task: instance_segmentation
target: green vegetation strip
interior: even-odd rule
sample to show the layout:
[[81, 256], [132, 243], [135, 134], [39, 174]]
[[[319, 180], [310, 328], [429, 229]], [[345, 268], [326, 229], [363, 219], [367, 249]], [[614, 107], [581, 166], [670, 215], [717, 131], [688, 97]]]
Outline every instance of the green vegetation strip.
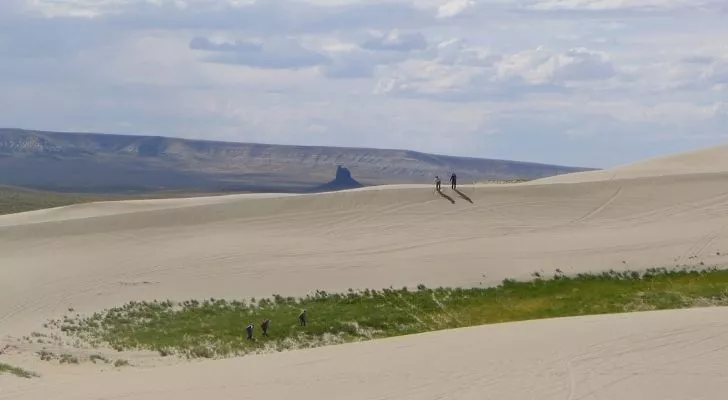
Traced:
[[197, 196], [211, 196], [234, 193], [189, 191], [169, 191], [163, 190], [155, 191], [132, 192], [123, 194], [85, 193], [66, 193], [5, 186], [0, 186], [0, 215], [17, 213], [51, 208], [91, 202], [104, 201], [168, 198], [179, 198]]
[[69, 205], [79, 203], [86, 201], [94, 201], [90, 196], [87, 200], [84, 196], [60, 193], [47, 192], [28, 189], [15, 188], [0, 186], [0, 215], [16, 213]]
[[[546, 279], [535, 273], [535, 280], [523, 282], [507, 280], [495, 288], [427, 288], [420, 284], [416, 290], [398, 289], [371, 290], [334, 294], [318, 291], [314, 294], [298, 299], [276, 295], [271, 299], [236, 301], [211, 299], [200, 302], [193, 300], [177, 304], [170, 301], [135, 302], [86, 317], [68, 318], [53, 322], [67, 333], [93, 345], [108, 344], [119, 351], [130, 349], [144, 349], [156, 351], [163, 355], [177, 354], [189, 357], [221, 357], [256, 352], [310, 347], [476, 325], [545, 318], [720, 305], [728, 305], [728, 270], [711, 269], [683, 270], [652, 269], [642, 273], [613, 271], [597, 274], [563, 275], [558, 269], [554, 276]], [[249, 322], [255, 324], [254, 340], [247, 340], [245, 328]], [[308, 325], [301, 326], [297, 317], [302, 309], [307, 309]], [[264, 319], [270, 319], [269, 336], [263, 336], [260, 325]]]
[[40, 376], [36, 373], [25, 370], [21, 368], [15, 367], [4, 363], [0, 363], [0, 374], [6, 373], [14, 375], [19, 377], [26, 378], [30, 378], [37, 377]]

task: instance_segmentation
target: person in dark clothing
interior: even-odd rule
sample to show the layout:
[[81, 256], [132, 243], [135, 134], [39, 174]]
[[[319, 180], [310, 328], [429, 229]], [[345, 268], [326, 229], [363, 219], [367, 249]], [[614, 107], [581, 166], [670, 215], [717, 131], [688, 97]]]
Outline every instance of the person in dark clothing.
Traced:
[[246, 328], [247, 336], [247, 340], [253, 340], [253, 333], [254, 327], [252, 321]]
[[301, 326], [306, 326], [307, 324], [307, 311], [304, 309], [301, 313], [298, 318]]
[[263, 332], [263, 336], [268, 336], [268, 330], [270, 321], [269, 319], [265, 319], [261, 325], [261, 327]]
[[452, 189], [456, 189], [457, 182], [457, 178], [455, 173], [452, 173], [450, 178], [451, 186]]

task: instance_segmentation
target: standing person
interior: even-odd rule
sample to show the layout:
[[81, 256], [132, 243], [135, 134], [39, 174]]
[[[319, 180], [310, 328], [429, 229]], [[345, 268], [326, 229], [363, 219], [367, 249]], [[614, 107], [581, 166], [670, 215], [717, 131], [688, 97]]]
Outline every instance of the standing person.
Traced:
[[307, 324], [307, 310], [304, 309], [301, 313], [298, 318], [301, 326], [306, 326]]
[[252, 321], [246, 328], [247, 336], [247, 340], [253, 340], [253, 333], [254, 327]]
[[451, 184], [451, 188], [454, 190], [456, 189], [457, 182], [457, 178], [455, 173], [453, 172], [451, 175], [450, 180]]
[[270, 321], [269, 319], [265, 319], [261, 325], [261, 327], [263, 332], [263, 336], [268, 336], [268, 329]]
[[436, 175], [435, 180], [436, 191], [440, 192], [441, 190], [441, 181], [438, 175], [437, 177]]

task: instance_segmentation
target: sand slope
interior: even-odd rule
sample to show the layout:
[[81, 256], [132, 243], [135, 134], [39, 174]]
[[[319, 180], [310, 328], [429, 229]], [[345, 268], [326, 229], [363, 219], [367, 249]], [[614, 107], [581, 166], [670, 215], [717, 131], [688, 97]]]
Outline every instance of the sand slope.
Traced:
[[[460, 194], [446, 188], [442, 197], [428, 186], [406, 185], [310, 195], [243, 195], [190, 199], [153, 200], [87, 204], [0, 217], [0, 338], [25, 335], [70, 308], [88, 313], [134, 300], [268, 296], [274, 293], [297, 296], [316, 289], [337, 290], [425, 285], [489, 285], [508, 277], [525, 278], [535, 271], [551, 272], [557, 268], [568, 272], [706, 264], [726, 265], [728, 243], [728, 147], [721, 147], [596, 173], [610, 179], [592, 179], [596, 175], [580, 174], [525, 184], [462, 186]], [[490, 327], [382, 342], [240, 360], [217, 361], [203, 368], [203, 364], [154, 369], [155, 383], [145, 386], [142, 381], [147, 373], [123, 372], [130, 386], [118, 382], [82, 388], [77, 384], [82, 377], [52, 372], [28, 392], [13, 392], [17, 398], [45, 398], [40, 393], [67, 393], [70, 398], [90, 398], [93, 393], [151, 399], [158, 389], [163, 397], [185, 398], [167, 390], [183, 381], [189, 381], [191, 397], [212, 389], [219, 399], [231, 397], [244, 385], [251, 390], [273, 390], [276, 399], [293, 390], [296, 382], [329, 399], [350, 388], [371, 382], [373, 392], [365, 392], [357, 398], [436, 398], [432, 393], [460, 392], [450, 398], [475, 398], [479, 388], [488, 388], [491, 398], [563, 398], [568, 378], [548, 379], [564, 372], [564, 357], [590, 353], [594, 359], [581, 362], [583, 376], [603, 398], [659, 398], [658, 393], [676, 393], [678, 383], [662, 380], [679, 370], [664, 365], [665, 357], [679, 357], [685, 347], [715, 344], [698, 322], [726, 319], [722, 310], [674, 314], [638, 315], [603, 321], [592, 319], [547, 322], [513, 328]], [[653, 353], [652, 359], [631, 353], [630, 342], [654, 334], [661, 341], [684, 334], [687, 339], [670, 346], [671, 354]], [[703, 353], [685, 360], [711, 373], [724, 366]], [[396, 349], [402, 358], [380, 371], [371, 362]], [[645, 388], [628, 396], [627, 388], [638, 389], [638, 383], [624, 371], [646, 371]], [[685, 382], [722, 384], [726, 381], [708, 375], [681, 378]], [[599, 342], [611, 340], [627, 352], [618, 361], [612, 347], [600, 348]], [[115, 381], [116, 373], [86, 378], [95, 382]], [[562, 355], [553, 354], [550, 342], [560, 340]], [[582, 384], [578, 388], [587, 400], [590, 389]], [[624, 324], [613, 332], [603, 327], [610, 324]], [[402, 377], [413, 376], [419, 383], [408, 384]], [[351, 370], [341, 369], [342, 363], [358, 365]], [[623, 360], [632, 370], [616, 368]], [[525, 326], [539, 331], [528, 337]], [[527, 378], [536, 374], [540, 377], [532, 385]], [[417, 366], [430, 366], [433, 370], [413, 369]]]
[[382, 188], [315, 195], [262, 198], [235, 196], [167, 207], [149, 206], [156, 203], [96, 204], [61, 208], [43, 213], [28, 213], [28, 224], [22, 224], [22, 214], [1, 219], [13, 222], [0, 227], [0, 250], [3, 278], [0, 282], [0, 335], [25, 333], [32, 326], [71, 307], [86, 312], [136, 299], [186, 299], [190, 297], [240, 297], [303, 294], [316, 289], [335, 290], [412, 285], [473, 285], [498, 283], [506, 277], [525, 278], [535, 271], [553, 272], [557, 267], [567, 272], [649, 267], [689, 263], [725, 263], [728, 252], [728, 187], [722, 174], [697, 178], [688, 176], [564, 185], [493, 186], [461, 189], [473, 204], [446, 188], [454, 204], [425, 187]]
[[728, 172], [728, 144], [718, 146], [652, 158], [605, 170], [590, 171], [564, 174], [536, 180], [536, 184], [551, 183], [577, 183], [591, 181], [598, 181], [666, 176], [720, 173]]
[[111, 399], [157, 400], [161, 399], [194, 400], [202, 398], [223, 399], [348, 399], [352, 400], [393, 399], [404, 400], [467, 399], [520, 400], [609, 399], [632, 400], [699, 399], [720, 399], [728, 389], [728, 308], [715, 308], [534, 321], [470, 328], [376, 341], [237, 359], [206, 361], [148, 370], [126, 370], [52, 377], [40, 382], [14, 382], [0, 393], [0, 399], [16, 400], [37, 399], [75, 400]]

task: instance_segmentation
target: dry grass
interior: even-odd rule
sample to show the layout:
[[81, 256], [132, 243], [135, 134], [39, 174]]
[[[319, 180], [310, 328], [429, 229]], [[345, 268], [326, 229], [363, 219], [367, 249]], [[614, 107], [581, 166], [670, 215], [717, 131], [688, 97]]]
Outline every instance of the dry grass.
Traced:
[[28, 378], [39, 377], [37, 373], [25, 370], [21, 368], [9, 365], [10, 364], [0, 363], [0, 374], [6, 373], [9, 374], [14, 375], [18, 377], [24, 378]]

